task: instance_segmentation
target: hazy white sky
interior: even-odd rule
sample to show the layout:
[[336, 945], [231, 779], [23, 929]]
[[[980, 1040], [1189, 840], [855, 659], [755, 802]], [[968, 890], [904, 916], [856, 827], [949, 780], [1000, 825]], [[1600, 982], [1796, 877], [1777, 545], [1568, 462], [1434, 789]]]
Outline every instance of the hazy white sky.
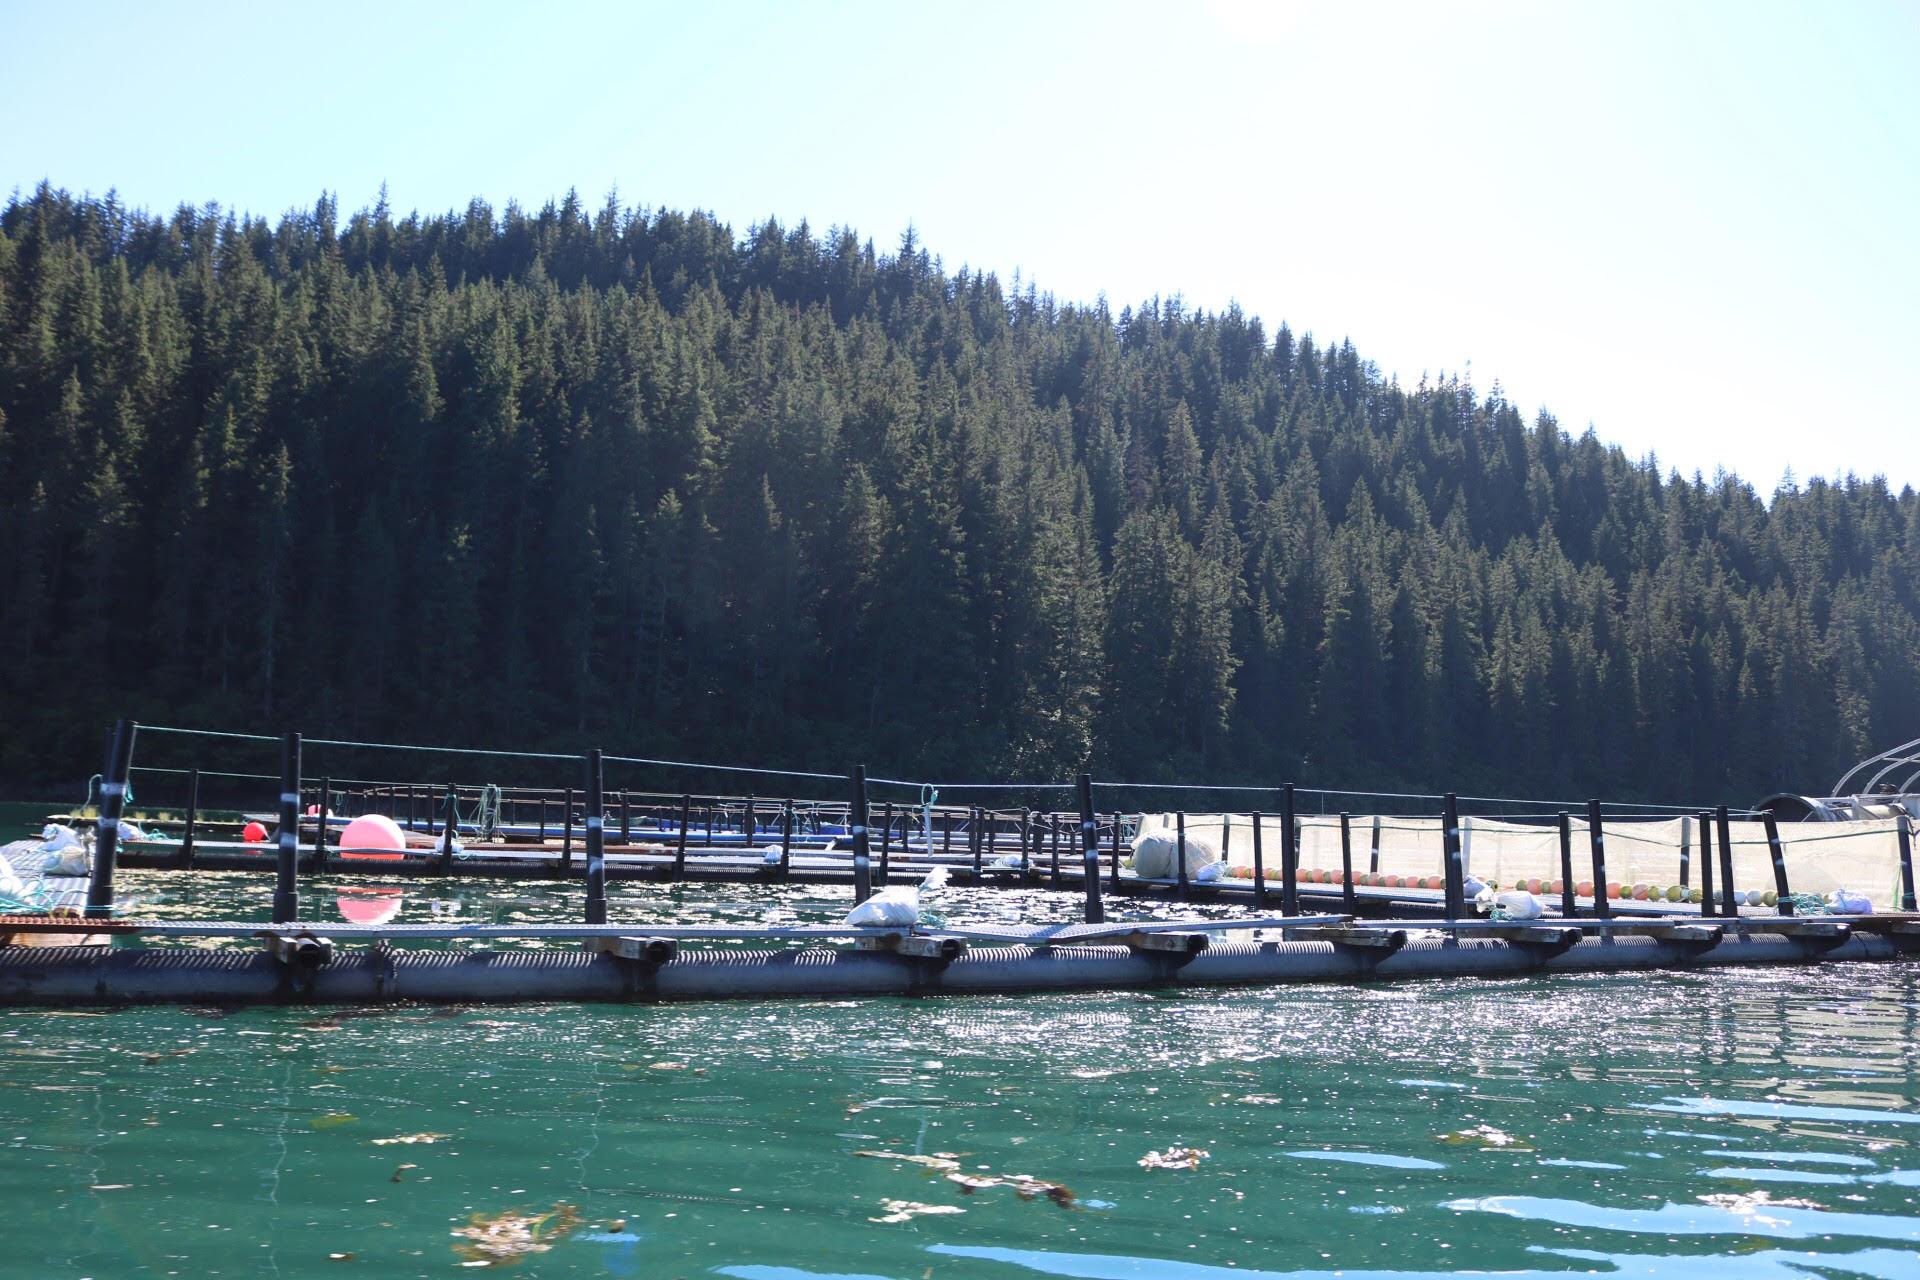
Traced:
[[1788, 466], [1800, 476], [1852, 471], [1920, 485], [1920, 424], [1905, 379], [1919, 341], [1920, 5], [1715, 3], [1210, 4], [592, 4], [72, 5], [0, 0], [0, 77], [14, 110], [0, 138], [0, 187], [49, 181], [159, 209], [209, 201], [272, 215], [332, 189], [349, 209], [372, 201], [384, 180], [397, 210], [461, 207], [471, 195], [536, 205], [574, 186], [594, 204], [616, 186], [624, 202], [711, 209], [737, 228], [762, 217], [851, 225], [890, 248], [909, 221], [945, 263], [1022, 273], [1065, 300], [1178, 294], [1207, 309], [1228, 303], [1356, 347], [1402, 381], [1468, 366], [1483, 390], [1499, 380], [1512, 400], [1688, 471], [1727, 465], [1769, 492]]

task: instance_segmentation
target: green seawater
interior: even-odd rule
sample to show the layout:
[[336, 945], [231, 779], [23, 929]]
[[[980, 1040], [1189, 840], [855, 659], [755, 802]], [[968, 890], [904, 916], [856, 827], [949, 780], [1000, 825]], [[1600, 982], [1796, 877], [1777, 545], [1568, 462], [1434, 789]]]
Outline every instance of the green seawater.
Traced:
[[[521, 1276], [1213, 1280], [1245, 1275], [1765, 1277], [1920, 1277], [1920, 969], [1866, 964], [1716, 973], [988, 998], [583, 1007], [0, 1010], [0, 1276], [439, 1276], [506, 1267]], [[616, 886], [614, 917], [775, 912], [812, 920], [845, 909], [826, 892]], [[430, 919], [431, 900], [457, 900], [462, 918], [571, 918], [576, 890], [461, 880], [405, 883], [400, 919]], [[259, 911], [265, 889], [248, 878], [127, 872], [123, 884], [145, 912]], [[1036, 918], [1067, 914], [1072, 903], [1027, 893], [990, 908]], [[362, 882], [302, 885], [313, 915]], [[1177, 1147], [1200, 1153], [1165, 1169], [1140, 1163]]]

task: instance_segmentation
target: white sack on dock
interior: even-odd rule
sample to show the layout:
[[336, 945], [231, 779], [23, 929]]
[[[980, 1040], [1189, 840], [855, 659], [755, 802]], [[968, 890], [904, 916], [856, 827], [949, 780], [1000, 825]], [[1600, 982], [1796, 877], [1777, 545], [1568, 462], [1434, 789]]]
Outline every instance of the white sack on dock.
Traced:
[[[1175, 830], [1158, 824], [1157, 820], [1150, 818], [1145, 820], [1132, 845], [1134, 871], [1141, 876], [1151, 878], [1174, 878], [1178, 877], [1179, 837]], [[1185, 859], [1187, 876], [1194, 877], [1204, 867], [1219, 860], [1218, 842], [1210, 836], [1202, 836], [1189, 829], [1185, 838]]]

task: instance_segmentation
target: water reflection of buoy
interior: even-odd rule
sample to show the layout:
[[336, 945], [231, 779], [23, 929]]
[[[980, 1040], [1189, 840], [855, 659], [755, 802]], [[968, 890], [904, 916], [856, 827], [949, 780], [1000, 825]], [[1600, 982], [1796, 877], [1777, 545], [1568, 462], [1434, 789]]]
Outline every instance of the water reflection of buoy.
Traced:
[[375, 888], [342, 888], [336, 899], [336, 906], [342, 918], [348, 922], [366, 925], [379, 925], [390, 921], [399, 913], [404, 902], [404, 889], [397, 887], [379, 887]]
[[339, 856], [344, 860], [399, 861], [405, 858], [405, 836], [396, 823], [385, 815], [367, 814], [354, 818], [341, 832]]

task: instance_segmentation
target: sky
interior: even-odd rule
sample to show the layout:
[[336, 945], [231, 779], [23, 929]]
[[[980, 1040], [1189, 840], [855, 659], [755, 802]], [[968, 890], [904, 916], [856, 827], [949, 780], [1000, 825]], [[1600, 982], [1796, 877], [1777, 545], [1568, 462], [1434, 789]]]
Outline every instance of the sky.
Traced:
[[395, 211], [463, 208], [471, 197], [536, 206], [576, 188], [586, 201], [711, 210], [740, 233], [764, 218], [853, 227], [889, 250], [909, 225], [946, 264], [1016, 275], [1067, 302], [1180, 295], [1191, 308], [1241, 308], [1324, 341], [1346, 339], [1402, 384], [1456, 372], [1512, 401], [1689, 474], [1727, 467], [1769, 494], [1782, 478], [1853, 473], [1920, 487], [1920, 414], [1906, 384], [1920, 336], [1920, 3], [1884, 3], [1209, 3], [522, 3], [143, 4], [0, 1], [0, 77], [12, 110], [0, 137], [0, 191], [48, 182], [162, 211], [210, 202], [271, 217], [333, 191], [347, 210], [372, 204], [384, 182]]

